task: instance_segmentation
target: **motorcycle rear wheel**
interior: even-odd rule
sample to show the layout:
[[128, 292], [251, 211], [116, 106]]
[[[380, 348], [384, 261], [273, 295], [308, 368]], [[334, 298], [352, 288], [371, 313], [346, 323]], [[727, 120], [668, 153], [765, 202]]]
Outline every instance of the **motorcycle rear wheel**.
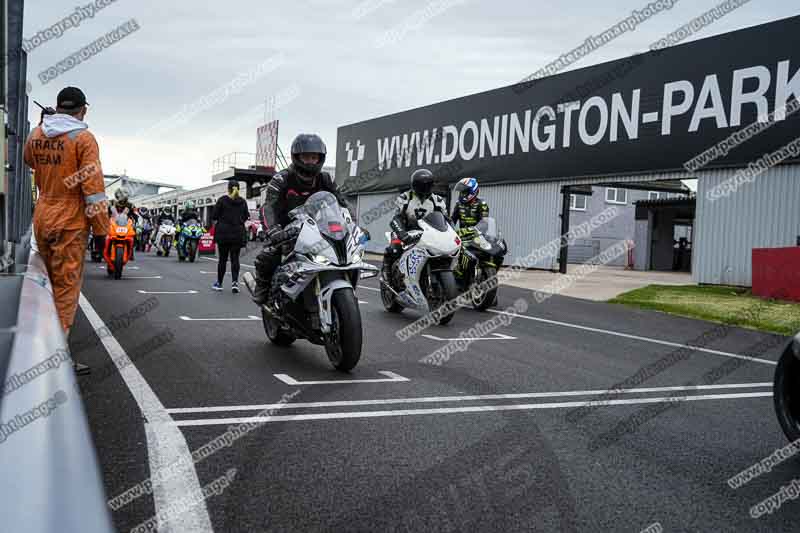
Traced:
[[193, 240], [188, 243], [188, 258], [190, 262], [195, 262], [197, 254], [197, 241]]
[[331, 299], [331, 305], [332, 329], [329, 339], [325, 346], [326, 352], [330, 361], [337, 370], [347, 372], [356, 366], [361, 356], [362, 344], [362, 325], [359, 307], [353, 291], [345, 288], [335, 290]]

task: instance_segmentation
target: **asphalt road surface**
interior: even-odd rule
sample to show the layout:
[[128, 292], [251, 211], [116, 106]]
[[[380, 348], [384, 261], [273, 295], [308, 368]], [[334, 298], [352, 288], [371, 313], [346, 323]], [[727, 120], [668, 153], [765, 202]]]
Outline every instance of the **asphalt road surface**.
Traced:
[[[448, 326], [434, 326], [402, 343], [394, 333], [420, 315], [407, 311], [395, 316], [384, 311], [374, 278], [358, 290], [365, 342], [360, 363], [349, 375], [334, 371], [322, 348], [301, 340], [284, 349], [268, 343], [259, 314], [246, 292], [231, 294], [229, 273], [222, 294], [210, 291], [218, 264], [205, 256], [191, 264], [140, 253], [118, 282], [107, 277], [102, 265], [87, 262], [81, 306], [70, 341], [73, 357], [94, 369], [80, 381], [109, 499], [127, 493], [125, 501], [114, 500], [113, 518], [119, 531], [145, 530], [159, 512], [163, 531], [588, 531], [798, 531], [800, 503], [788, 499], [756, 519], [750, 510], [800, 476], [800, 462], [791, 458], [734, 490], [727, 480], [787, 444], [772, 411], [771, 383], [776, 361], [786, 342], [780, 337], [650, 312], [556, 296], [536, 304], [530, 291], [502, 286], [498, 306], [486, 313], [462, 308]], [[419, 361], [476, 323], [500, 316], [514, 319], [436, 365]], [[530, 306], [518, 316], [498, 314], [522, 297]], [[580, 409], [593, 398], [609, 400], [606, 405]], [[607, 388], [626, 389], [613, 396], [601, 396]], [[687, 342], [701, 345], [703, 350], [680, 349]]]

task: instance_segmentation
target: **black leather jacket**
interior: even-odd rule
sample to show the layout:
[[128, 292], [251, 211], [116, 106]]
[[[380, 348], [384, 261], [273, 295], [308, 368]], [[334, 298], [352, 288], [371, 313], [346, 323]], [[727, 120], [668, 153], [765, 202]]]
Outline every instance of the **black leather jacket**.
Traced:
[[316, 177], [311, 185], [304, 184], [297, 176], [291, 164], [288, 169], [281, 171], [272, 178], [267, 186], [265, 199], [260, 215], [261, 221], [267, 231], [277, 225], [286, 226], [290, 221], [288, 214], [291, 210], [304, 204], [307, 199], [313, 194], [320, 191], [326, 191], [332, 193], [337, 199], [340, 205], [349, 209], [347, 202], [328, 172], [322, 172]]

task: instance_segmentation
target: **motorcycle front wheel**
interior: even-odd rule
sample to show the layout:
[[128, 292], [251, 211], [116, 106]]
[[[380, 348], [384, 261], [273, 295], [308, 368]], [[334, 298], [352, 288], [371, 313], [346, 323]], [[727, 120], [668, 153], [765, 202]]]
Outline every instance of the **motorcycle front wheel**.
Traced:
[[121, 279], [123, 266], [124, 254], [124, 245], [116, 245], [114, 255], [114, 279], [117, 280]]
[[[784, 352], [776, 368], [773, 387], [773, 394], [774, 406], [778, 420], [787, 438], [792, 442], [800, 438], [800, 361], [793, 351], [791, 343]], [[796, 344], [799, 340], [794, 340]]]
[[362, 325], [359, 307], [353, 290], [347, 289], [336, 289], [333, 294], [331, 300], [331, 315], [332, 321], [331, 332], [325, 346], [326, 352], [330, 361], [337, 370], [346, 372], [354, 368], [360, 359], [362, 347]]
[[[430, 308], [433, 310], [437, 309], [447, 302], [454, 300], [458, 297], [458, 291], [454, 275], [452, 271], [438, 271], [429, 275], [436, 278], [436, 282], [432, 279], [428, 285], [428, 289]], [[451, 321], [455, 314], [455, 310], [448, 315], [442, 317], [439, 321], [439, 325], [446, 325]]]
[[[477, 294], [472, 295], [472, 301], [473, 307], [477, 310], [483, 311], [489, 308], [495, 301], [497, 294], [497, 286], [487, 291], [483, 291]], [[474, 282], [472, 289], [476, 287], [480, 284], [494, 278], [497, 274], [497, 270], [493, 267], [485, 266], [487, 267], [479, 267], [479, 271]]]
[[188, 258], [190, 262], [195, 262], [197, 251], [198, 244], [196, 240], [193, 240], [188, 243]]

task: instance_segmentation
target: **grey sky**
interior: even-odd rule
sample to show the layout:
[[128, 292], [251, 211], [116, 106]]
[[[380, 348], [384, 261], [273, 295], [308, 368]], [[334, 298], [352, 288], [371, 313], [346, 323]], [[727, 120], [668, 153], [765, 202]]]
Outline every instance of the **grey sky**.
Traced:
[[[166, 181], [192, 188], [210, 184], [212, 159], [231, 151], [255, 152], [255, 128], [262, 123], [264, 98], [277, 93], [296, 95], [275, 113], [280, 120], [280, 144], [285, 149], [296, 132], [317, 131], [327, 141], [332, 164], [338, 126], [514, 83], [646, 5], [648, 0], [552, 2], [516, 0], [435, 0], [453, 6], [417, 27], [407, 26], [397, 42], [375, 47], [383, 33], [402, 26], [409, 15], [433, 3], [429, 0], [315, 0], [297, 1], [229, 0], [221, 3], [199, 0], [116, 0], [93, 17], [30, 52], [28, 74], [34, 99], [54, 105], [57, 91], [68, 84], [83, 87], [91, 107], [86, 119], [99, 141], [104, 171]], [[569, 67], [578, 68], [622, 57], [639, 51], [719, 3], [712, 0], [681, 0], [670, 10], [661, 13]], [[792, 16], [800, 12], [795, 0], [753, 0], [686, 41]], [[154, 136], [136, 136], [182, 111], [188, 105], [268, 61], [281, 57], [286, 61], [221, 102]], [[134, 17], [141, 29], [45, 85], [39, 81], [38, 73]], [[93, 0], [26, 0], [24, 37], [30, 37]], [[38, 122], [38, 114], [32, 110], [32, 122]]]

